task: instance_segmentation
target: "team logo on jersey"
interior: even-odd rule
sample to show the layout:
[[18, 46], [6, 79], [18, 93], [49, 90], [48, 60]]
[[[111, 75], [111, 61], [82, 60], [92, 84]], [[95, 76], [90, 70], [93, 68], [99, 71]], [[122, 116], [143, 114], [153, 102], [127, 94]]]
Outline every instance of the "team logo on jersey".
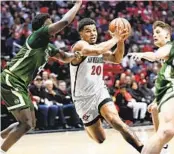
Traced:
[[84, 114], [82, 118], [84, 121], [88, 121], [88, 120], [90, 116], [89, 114]]
[[104, 62], [103, 57], [88, 57], [88, 61], [86, 62], [91, 63], [103, 63]]
[[49, 51], [51, 51], [51, 48], [49, 46], [48, 49], [45, 50], [46, 55], [45, 56], [45, 60], [48, 61], [49, 57]]

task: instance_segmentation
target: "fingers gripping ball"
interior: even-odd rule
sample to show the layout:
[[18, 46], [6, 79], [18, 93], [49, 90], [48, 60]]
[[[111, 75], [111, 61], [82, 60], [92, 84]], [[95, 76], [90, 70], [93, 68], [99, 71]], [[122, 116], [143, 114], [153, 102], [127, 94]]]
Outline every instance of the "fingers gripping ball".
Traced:
[[131, 26], [129, 22], [129, 21], [124, 18], [116, 18], [112, 20], [109, 25], [109, 31], [113, 33], [117, 30], [117, 28], [125, 29], [126, 28], [128, 30], [129, 34], [130, 37], [131, 33]]

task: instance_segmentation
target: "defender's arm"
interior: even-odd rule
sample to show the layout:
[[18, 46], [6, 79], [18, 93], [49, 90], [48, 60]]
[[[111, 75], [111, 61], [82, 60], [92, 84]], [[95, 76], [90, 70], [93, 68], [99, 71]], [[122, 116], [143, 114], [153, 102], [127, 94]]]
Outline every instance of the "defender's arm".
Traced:
[[48, 33], [51, 34], [55, 34], [62, 30], [63, 28], [72, 22], [75, 17], [75, 16], [80, 8], [82, 3], [82, 0], [77, 0], [79, 1], [76, 1], [75, 5], [67, 12], [61, 20], [57, 22], [50, 25], [49, 25], [48, 29]]

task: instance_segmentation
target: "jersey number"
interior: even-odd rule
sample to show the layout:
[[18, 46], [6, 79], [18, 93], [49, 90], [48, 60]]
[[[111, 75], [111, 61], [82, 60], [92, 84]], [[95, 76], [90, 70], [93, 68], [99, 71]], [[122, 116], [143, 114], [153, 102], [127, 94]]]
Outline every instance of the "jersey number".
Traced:
[[91, 76], [92, 75], [100, 75], [101, 73], [101, 66], [97, 66], [93, 65], [92, 68]]

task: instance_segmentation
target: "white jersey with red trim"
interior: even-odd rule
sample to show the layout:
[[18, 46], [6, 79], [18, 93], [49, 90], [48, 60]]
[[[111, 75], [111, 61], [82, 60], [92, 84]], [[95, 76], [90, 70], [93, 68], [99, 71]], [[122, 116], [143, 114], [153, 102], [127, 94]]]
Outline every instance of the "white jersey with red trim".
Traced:
[[86, 97], [94, 95], [97, 91], [105, 86], [103, 79], [103, 61], [104, 63], [103, 56], [101, 55], [99, 56], [92, 56], [84, 57], [81, 63], [76, 65], [70, 64], [71, 83], [71, 90], [73, 98], [82, 97]]

